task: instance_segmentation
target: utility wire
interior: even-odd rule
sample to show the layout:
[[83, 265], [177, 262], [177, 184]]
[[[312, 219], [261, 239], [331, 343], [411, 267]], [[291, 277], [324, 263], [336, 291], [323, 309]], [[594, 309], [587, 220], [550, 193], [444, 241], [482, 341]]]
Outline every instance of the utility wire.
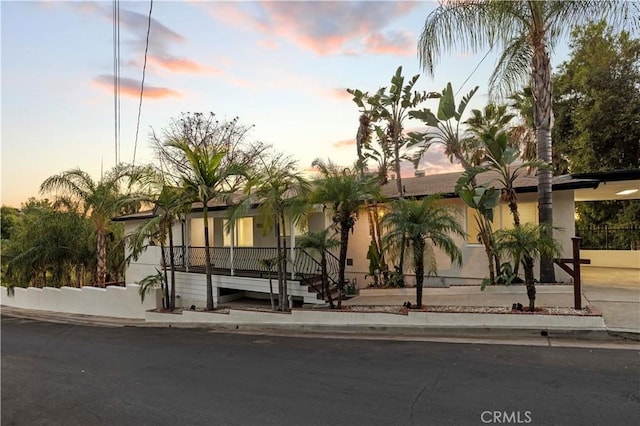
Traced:
[[479, 62], [466, 79], [458, 89], [454, 95], [454, 97], [457, 96], [460, 91], [473, 75], [477, 70], [482, 63], [487, 57], [491, 51], [492, 51], [493, 47], [491, 47]]
[[112, 4], [112, 11], [113, 17], [112, 21], [113, 39], [113, 50], [112, 54], [113, 64], [113, 84], [114, 106], [114, 138], [115, 160], [116, 166], [118, 163], [118, 95], [118, 86], [117, 63], [117, 16], [116, 9], [117, 5], [116, 0], [114, 0]]
[[148, 49], [149, 45], [149, 37], [150, 33], [151, 19], [153, 4], [153, 0], [150, 0], [150, 5], [148, 17], [148, 25], [146, 37], [146, 43], [145, 47], [143, 67], [141, 85], [139, 104], [137, 118], [136, 130], [134, 143], [133, 164], [135, 164], [140, 122], [143, 97], [144, 85], [146, 69]]

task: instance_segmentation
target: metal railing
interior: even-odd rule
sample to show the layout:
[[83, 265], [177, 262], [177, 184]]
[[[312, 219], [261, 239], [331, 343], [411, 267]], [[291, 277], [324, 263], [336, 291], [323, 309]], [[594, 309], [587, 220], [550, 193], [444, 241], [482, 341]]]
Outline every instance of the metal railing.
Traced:
[[581, 249], [602, 250], [640, 250], [640, 226], [635, 226], [622, 228], [618, 227], [609, 227], [605, 225], [600, 227], [592, 227], [576, 228], [576, 235], [582, 239], [581, 244]]
[[[262, 277], [275, 276], [277, 272], [277, 266], [273, 264], [277, 258], [277, 247], [234, 247], [233, 251], [228, 247], [209, 247], [212, 272], [217, 274]], [[297, 246], [294, 250], [294, 259], [287, 262], [286, 273], [291, 274], [297, 279], [311, 281], [310, 278], [321, 275], [321, 269], [320, 260]], [[174, 256], [174, 263], [176, 270], [186, 272], [205, 273], [206, 247], [187, 247], [179, 246], [173, 248]], [[330, 285], [336, 285], [338, 276], [338, 259], [331, 253], [327, 253], [327, 268]], [[164, 246], [163, 252], [167, 267], [169, 264], [169, 248]], [[285, 249], [286, 257], [290, 257], [290, 249]], [[267, 264], [266, 260], [272, 260], [272, 267]]]

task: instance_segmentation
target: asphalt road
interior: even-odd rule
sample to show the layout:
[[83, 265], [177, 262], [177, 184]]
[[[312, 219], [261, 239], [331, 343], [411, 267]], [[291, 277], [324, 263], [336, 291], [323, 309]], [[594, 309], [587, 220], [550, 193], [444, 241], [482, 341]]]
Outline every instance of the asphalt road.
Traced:
[[196, 329], [106, 328], [48, 323], [3, 317], [1, 332], [2, 425], [419, 425], [533, 424], [538, 425], [636, 425], [640, 415], [640, 355], [638, 351], [544, 347], [306, 338], [219, 334]]

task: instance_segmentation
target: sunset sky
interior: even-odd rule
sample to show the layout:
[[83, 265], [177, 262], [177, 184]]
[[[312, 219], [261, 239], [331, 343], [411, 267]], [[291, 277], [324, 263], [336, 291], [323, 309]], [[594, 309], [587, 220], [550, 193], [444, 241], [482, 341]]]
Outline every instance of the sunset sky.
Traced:
[[[406, 77], [421, 73], [417, 57], [417, 40], [427, 14], [438, 5], [434, 2], [171, 2], [154, 0], [149, 48], [136, 163], [150, 163], [149, 130], [160, 131], [182, 112], [213, 112], [223, 119], [238, 116], [242, 124], [255, 125], [250, 138], [268, 143], [297, 159], [301, 169], [308, 168], [315, 157], [330, 158], [336, 163], [350, 164], [356, 159], [354, 140], [358, 122], [358, 109], [344, 89], [355, 88], [372, 92], [388, 84], [397, 67], [402, 64]], [[114, 141], [112, 2], [1, 2], [2, 46], [2, 204], [18, 207], [29, 197], [40, 197], [38, 187], [45, 178], [76, 166], [99, 178], [101, 167], [107, 170], [115, 164]], [[120, 2], [121, 75], [121, 161], [132, 161], [147, 27], [148, 1]], [[443, 59], [436, 69], [434, 79], [422, 74], [417, 89], [440, 92], [449, 80], [457, 91], [485, 55], [459, 52]], [[487, 80], [497, 57], [492, 52], [464, 86], [459, 96], [480, 85], [471, 107], [479, 108], [487, 102]], [[421, 168], [428, 173], [441, 172], [452, 166], [438, 150], [429, 154]]]

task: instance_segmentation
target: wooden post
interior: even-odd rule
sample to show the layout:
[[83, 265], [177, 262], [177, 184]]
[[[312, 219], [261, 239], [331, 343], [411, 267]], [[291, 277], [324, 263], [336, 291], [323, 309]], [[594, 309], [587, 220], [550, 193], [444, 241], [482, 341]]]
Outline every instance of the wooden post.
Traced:
[[[577, 311], [582, 309], [581, 304], [581, 264], [590, 264], [590, 259], [580, 259], [580, 245], [581, 237], [572, 237], [573, 249], [573, 257], [570, 259], [565, 258], [561, 259], [554, 259], [554, 262], [559, 266], [573, 278], [574, 288], [574, 307]], [[569, 268], [568, 264], [572, 264], [573, 268]]]
[[574, 290], [574, 305], [576, 310], [581, 310], [581, 278], [580, 255], [580, 247], [581, 237], [572, 237], [573, 249], [573, 268]]

